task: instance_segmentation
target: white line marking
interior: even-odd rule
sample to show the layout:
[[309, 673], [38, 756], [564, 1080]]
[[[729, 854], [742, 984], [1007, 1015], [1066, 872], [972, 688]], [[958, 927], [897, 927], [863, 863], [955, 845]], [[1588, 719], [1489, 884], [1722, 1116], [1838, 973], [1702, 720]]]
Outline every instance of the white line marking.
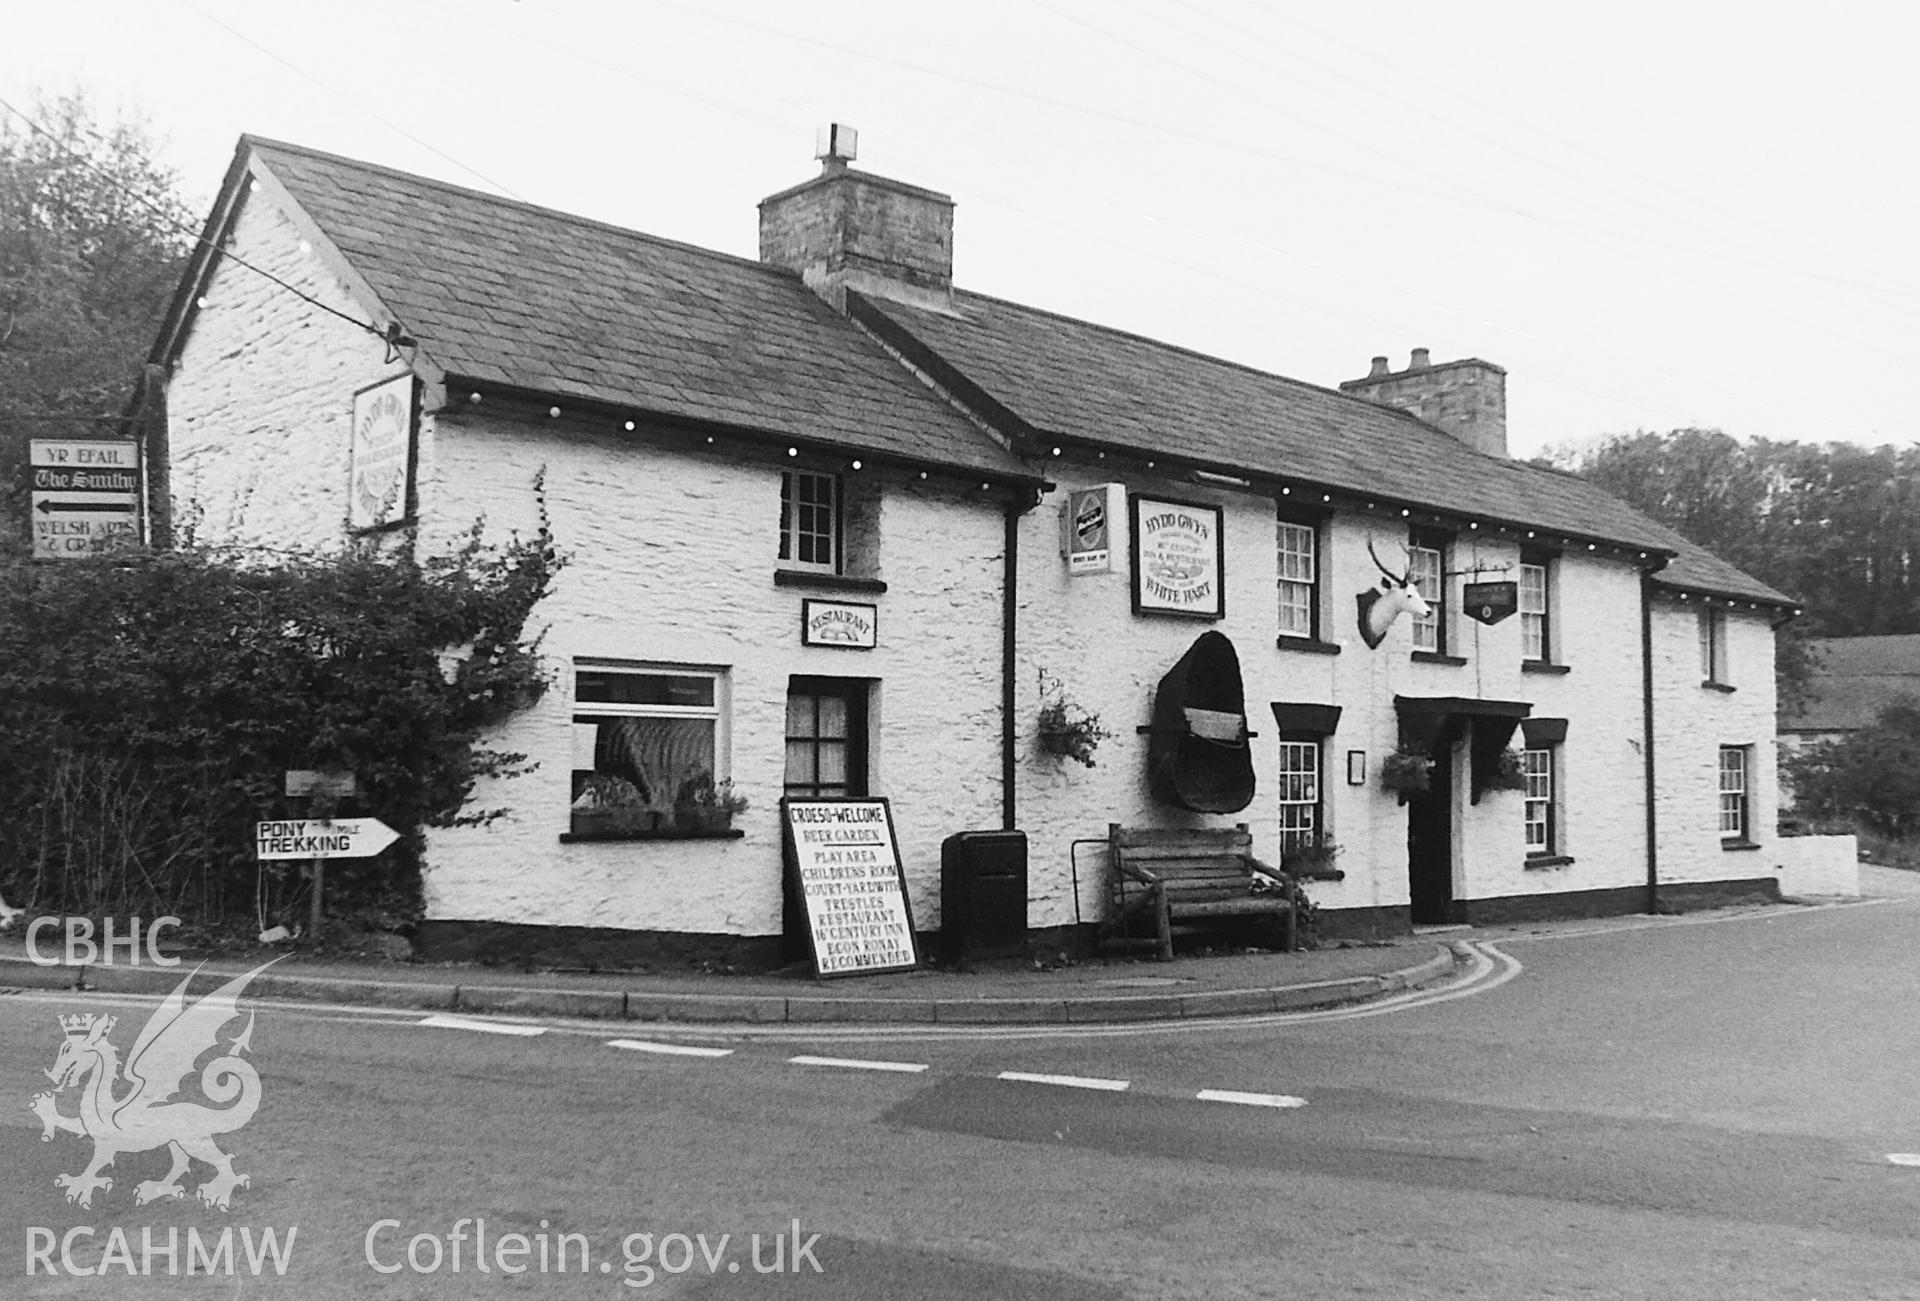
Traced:
[[733, 1049], [621, 1039], [606, 1041], [606, 1047], [657, 1054], [709, 1058], [725, 1057], [734, 1053]]
[[917, 1073], [928, 1070], [928, 1064], [886, 1061], [867, 1059], [848, 1059], [802, 1055], [789, 1058], [789, 1064], [905, 1073]]
[[415, 1024], [424, 1027], [446, 1028], [516, 1036], [537, 1036], [546, 1033], [545, 1027], [507, 1023], [481, 1021], [449, 1016], [434, 1015], [425, 1018]]
[[999, 1080], [1035, 1083], [1077, 1088], [1120, 1092], [1130, 1088], [1130, 1081], [1123, 1080], [1005, 1071], [996, 1076]]
[[1887, 1155], [1888, 1162], [1895, 1165], [1904, 1166], [1920, 1166], [1920, 1154], [1910, 1153], [1893, 1153]]
[[1283, 1108], [1298, 1108], [1307, 1106], [1307, 1100], [1297, 1096], [1205, 1089], [1195, 1095], [1198, 1100], [1232, 1103], [1244, 1105]]

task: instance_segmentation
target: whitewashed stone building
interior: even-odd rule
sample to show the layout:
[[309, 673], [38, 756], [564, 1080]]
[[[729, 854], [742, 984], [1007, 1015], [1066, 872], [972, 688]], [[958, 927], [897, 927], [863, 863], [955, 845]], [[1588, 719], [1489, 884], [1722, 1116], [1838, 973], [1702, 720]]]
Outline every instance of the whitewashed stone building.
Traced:
[[[955, 831], [1018, 827], [1029, 839], [1031, 927], [1061, 941], [1103, 917], [1108, 825], [1247, 825], [1272, 862], [1329, 839], [1340, 852], [1309, 888], [1329, 931], [1404, 931], [1409, 924], [1686, 907], [1774, 890], [1773, 632], [1788, 599], [1581, 482], [1507, 458], [1503, 370], [1480, 360], [1412, 364], [1325, 389], [953, 287], [951, 201], [826, 158], [822, 174], [761, 204], [762, 259], [746, 261], [288, 145], [245, 137], [153, 359], [170, 371], [168, 446], [148, 449], [204, 537], [310, 546], [387, 533], [431, 554], [483, 519], [494, 537], [548, 526], [570, 562], [539, 614], [558, 687], [499, 738], [541, 766], [475, 796], [511, 817], [429, 837], [423, 942], [429, 953], [581, 953], [770, 964], [795, 951], [782, 903], [781, 795], [874, 794], [890, 799], [917, 925], [939, 927], [940, 842]], [[1237, 658], [1247, 723], [1220, 744], [1244, 749], [1252, 800], [1226, 813], [1171, 806], [1147, 775], [1156, 688], [1203, 632], [1222, 633]], [[1360, 594], [1382, 590], [1377, 560], [1413, 576], [1431, 611], [1363, 637]], [[1097, 713], [1106, 735], [1090, 768], [1050, 752], [1038, 724], [1049, 702]], [[711, 780], [748, 800], [729, 822], [677, 822], [682, 788]], [[1379, 783], [1396, 749], [1431, 761], [1430, 790], [1403, 799]]]

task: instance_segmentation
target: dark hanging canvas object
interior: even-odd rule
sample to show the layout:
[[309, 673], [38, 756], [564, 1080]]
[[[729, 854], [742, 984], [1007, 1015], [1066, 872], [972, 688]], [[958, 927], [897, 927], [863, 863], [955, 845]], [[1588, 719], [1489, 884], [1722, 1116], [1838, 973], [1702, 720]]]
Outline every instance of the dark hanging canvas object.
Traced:
[[1148, 756], [1150, 790], [1157, 800], [1196, 812], [1233, 813], [1248, 807], [1256, 790], [1246, 716], [1243, 684], [1236, 651], [1227, 636], [1211, 631], [1202, 634], [1160, 682], [1155, 695]]

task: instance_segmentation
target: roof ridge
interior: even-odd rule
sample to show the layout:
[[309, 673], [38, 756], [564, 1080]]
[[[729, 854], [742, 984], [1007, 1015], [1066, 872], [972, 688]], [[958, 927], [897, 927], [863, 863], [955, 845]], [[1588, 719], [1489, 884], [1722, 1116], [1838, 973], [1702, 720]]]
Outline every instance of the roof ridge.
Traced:
[[249, 148], [285, 152], [391, 178], [502, 207], [515, 209], [578, 226], [601, 230], [657, 246], [674, 249], [750, 268], [784, 279], [799, 279], [799, 273], [752, 258], [658, 235], [627, 226], [523, 200], [495, 194], [397, 168], [250, 133], [242, 133], [241, 143]]
[[[1378, 411], [1450, 437], [1444, 429], [1402, 409], [1356, 397], [1332, 388], [1224, 357], [1134, 331], [975, 291], [956, 289], [955, 293], [1101, 332], [1110, 335], [1133, 340], [1213, 364], [1226, 367], [1346, 402], [1359, 404], [1372, 411]], [[1478, 451], [1461, 442], [1468, 451]], [[1497, 461], [1505, 458], [1487, 457]]]

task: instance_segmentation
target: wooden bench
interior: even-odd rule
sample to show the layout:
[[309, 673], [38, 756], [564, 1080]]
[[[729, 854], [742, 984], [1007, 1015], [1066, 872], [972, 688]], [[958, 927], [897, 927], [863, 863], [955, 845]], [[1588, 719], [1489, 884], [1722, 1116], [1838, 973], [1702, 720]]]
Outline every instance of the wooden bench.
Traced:
[[1138, 942], [1156, 947], [1163, 961], [1173, 958], [1173, 928], [1184, 923], [1206, 923], [1247, 916], [1271, 916], [1279, 923], [1283, 949], [1294, 949], [1296, 920], [1292, 884], [1284, 874], [1253, 857], [1251, 835], [1245, 823], [1226, 829], [1130, 829], [1115, 823], [1108, 828], [1115, 912], [1123, 942], [1133, 943], [1128, 921], [1136, 912], [1150, 912], [1156, 935]]

